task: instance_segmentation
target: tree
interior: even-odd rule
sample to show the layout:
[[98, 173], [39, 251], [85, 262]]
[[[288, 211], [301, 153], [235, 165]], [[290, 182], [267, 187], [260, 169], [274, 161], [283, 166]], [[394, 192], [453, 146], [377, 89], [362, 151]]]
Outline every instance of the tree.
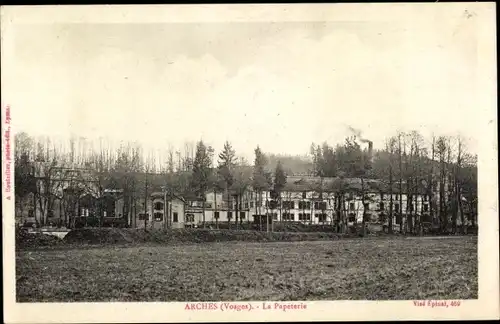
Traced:
[[465, 206], [462, 207], [465, 209], [463, 212], [468, 214], [468, 220], [470, 220], [472, 227], [475, 228], [477, 223], [476, 221], [477, 213], [478, 195], [478, 191], [477, 156], [474, 156], [465, 152], [461, 153], [461, 167], [459, 170], [458, 179], [461, 189], [461, 194], [463, 195], [462, 202]]
[[360, 191], [361, 199], [363, 207], [362, 226], [362, 235], [366, 234], [365, 233], [365, 225], [367, 217], [367, 210], [366, 206], [367, 202], [367, 197], [366, 193], [368, 188], [366, 187], [365, 180], [371, 167], [370, 158], [369, 160], [368, 152], [362, 152], [360, 145], [356, 142], [356, 137], [351, 138], [347, 138], [345, 144], [346, 162], [344, 166], [346, 173], [351, 175], [361, 180], [361, 186]]
[[29, 153], [23, 153], [20, 156], [16, 155], [14, 169], [15, 192], [15, 196], [16, 202], [20, 202], [18, 204], [20, 211], [21, 217], [24, 213], [25, 199], [30, 193], [36, 193], [36, 184], [33, 175], [30, 171]]
[[[265, 167], [267, 163], [267, 160], [264, 154], [261, 150], [259, 146], [255, 150], [255, 157], [253, 170], [252, 183], [253, 190], [254, 190], [258, 197], [256, 203], [257, 209], [257, 213], [260, 219], [262, 214], [261, 210], [262, 204], [262, 195], [263, 191], [269, 189], [269, 179], [265, 171]], [[266, 205], [267, 203], [267, 196], [266, 198]]]
[[104, 222], [104, 215], [102, 201], [102, 196], [103, 198], [105, 188], [109, 186], [110, 180], [110, 169], [109, 169], [105, 159], [105, 154], [103, 149], [101, 145], [100, 154], [93, 154], [91, 157], [91, 161], [89, 166], [93, 169], [96, 175], [97, 181], [97, 192], [94, 193], [97, 197], [99, 201], [98, 208], [100, 227]]
[[233, 184], [234, 180], [233, 175], [235, 164], [235, 152], [230, 143], [227, 140], [224, 145], [223, 151], [219, 154], [218, 159], [218, 170], [217, 170], [219, 177], [223, 180], [224, 186], [224, 190], [227, 198], [228, 214], [231, 207], [231, 203], [230, 198], [229, 191]]
[[226, 186], [224, 180], [221, 176], [217, 170], [212, 170], [212, 172], [210, 172], [210, 178], [209, 182], [212, 188], [214, 196], [214, 213], [216, 225], [217, 230], [219, 227], [218, 221], [219, 217], [215, 216], [218, 211], [217, 198], [217, 194], [220, 193], [224, 192]]
[[175, 173], [174, 172], [175, 167], [174, 164], [174, 153], [172, 148], [170, 146], [168, 152], [167, 168], [167, 172], [171, 174]]
[[233, 178], [233, 183], [230, 189], [231, 195], [235, 200], [235, 221], [237, 229], [238, 227], [238, 217], [239, 219], [239, 224], [242, 225], [242, 219], [239, 214], [241, 207], [241, 199], [250, 184], [251, 175], [251, 171], [244, 165], [238, 165], [234, 167]]
[[126, 224], [129, 224], [133, 202], [135, 201], [137, 197], [139, 180], [137, 177], [139, 173], [143, 168], [141, 160], [140, 147], [124, 146], [119, 148], [117, 153], [118, 157], [112, 170], [111, 181], [110, 180], [111, 185], [123, 190], [124, 206], [123, 204], [122, 216]]
[[33, 158], [33, 139], [26, 133], [22, 132], [15, 135], [14, 175], [15, 188], [14, 189], [16, 203], [19, 207], [20, 213], [22, 216], [24, 213], [25, 200], [29, 193], [36, 193], [36, 182], [30, 169], [31, 163], [30, 158]]
[[393, 230], [394, 209], [393, 194], [395, 182], [394, 180], [396, 155], [396, 146], [398, 139], [395, 137], [390, 137], [386, 141], [384, 150], [379, 152], [375, 155], [372, 172], [373, 177], [382, 181], [383, 187], [381, 194], [389, 194], [389, 200], [388, 217], [386, 217], [386, 208], [384, 203], [381, 209], [381, 214], [383, 223], [387, 222], [387, 231], [392, 234]]
[[274, 177], [274, 192], [277, 198], [278, 204], [280, 208], [280, 222], [282, 219], [282, 192], [286, 184], [287, 180], [287, 178], [280, 161], [279, 160], [276, 166]]
[[448, 224], [447, 206], [445, 184], [446, 186], [447, 169], [446, 165], [447, 141], [446, 137], [440, 136], [437, 140], [436, 144], [437, 148], [437, 152], [439, 159], [440, 170], [439, 171], [439, 215], [441, 233], [447, 231]]
[[209, 147], [207, 148], [201, 139], [197, 144], [195, 157], [193, 165], [193, 173], [191, 183], [193, 189], [196, 196], [202, 199], [202, 207], [203, 227], [205, 227], [205, 201], [206, 193], [208, 189], [209, 185], [211, 168], [212, 160], [212, 154], [213, 150]]

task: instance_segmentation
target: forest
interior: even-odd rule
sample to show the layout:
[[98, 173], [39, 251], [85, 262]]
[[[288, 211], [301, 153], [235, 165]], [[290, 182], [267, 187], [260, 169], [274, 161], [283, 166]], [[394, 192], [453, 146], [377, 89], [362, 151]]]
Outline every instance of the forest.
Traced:
[[[102, 196], [105, 189], [121, 189], [129, 205], [137, 198], [165, 187], [170, 191], [187, 198], [202, 198], [209, 192], [226, 192], [228, 199], [239, 199], [249, 187], [256, 192], [270, 190], [276, 194], [283, 190], [287, 180], [287, 175], [306, 175], [337, 179], [329, 189], [333, 192], [343, 193], [348, 178], [361, 179], [363, 200], [366, 185], [371, 178], [383, 182], [390, 194], [407, 193], [409, 201], [422, 190], [431, 197], [430, 212], [432, 218], [436, 217], [442, 230], [456, 232], [458, 218], [464, 224], [464, 215], [469, 215], [473, 227], [477, 222], [477, 156], [468, 152], [463, 138], [459, 136], [434, 136], [427, 140], [416, 131], [398, 133], [386, 140], [383, 147], [374, 150], [372, 142], [363, 138], [359, 133], [334, 146], [327, 143], [312, 143], [308, 152], [302, 156], [295, 156], [264, 152], [257, 146], [254, 151], [255, 157], [252, 164], [237, 155], [230, 142], [226, 142], [220, 153], [201, 140], [196, 143], [186, 142], [182, 149], [174, 149], [172, 145], [165, 145], [165, 150], [147, 150], [137, 143], [122, 143], [115, 145], [103, 139], [97, 142], [75, 137], [66, 142], [45, 137], [35, 137], [23, 132], [15, 134], [15, 190], [17, 209], [22, 211], [26, 196], [31, 193], [43, 215], [40, 221], [42, 225], [47, 221], [53, 202], [60, 190], [61, 182], [55, 180], [57, 172], [64, 168], [87, 170], [92, 174], [92, 181], [97, 184], [96, 196]], [[31, 167], [34, 161], [41, 169], [42, 177], [36, 181]], [[394, 213], [391, 199], [390, 214]], [[413, 217], [409, 209], [406, 217]]]

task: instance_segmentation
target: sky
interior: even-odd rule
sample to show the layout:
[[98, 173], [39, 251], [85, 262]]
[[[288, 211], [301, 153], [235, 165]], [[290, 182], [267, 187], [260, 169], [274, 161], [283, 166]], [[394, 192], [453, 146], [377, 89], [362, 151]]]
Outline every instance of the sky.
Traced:
[[347, 126], [361, 130], [364, 137], [373, 141], [376, 149], [384, 148], [385, 139], [399, 131], [419, 130], [423, 135], [462, 135], [473, 153], [477, 148], [478, 118], [475, 105], [477, 92], [477, 32], [473, 19], [460, 18], [447, 20], [430, 16], [428, 24], [382, 21], [241, 22], [90, 24], [65, 23], [17, 25], [14, 29], [10, 101], [14, 130], [39, 135], [66, 137], [73, 135], [96, 139], [100, 137], [143, 143], [145, 147], [183, 147], [185, 142], [203, 140], [220, 152], [225, 141], [230, 141], [238, 154], [252, 161], [254, 148], [258, 145], [266, 152], [306, 155], [312, 142], [338, 144], [351, 134]]

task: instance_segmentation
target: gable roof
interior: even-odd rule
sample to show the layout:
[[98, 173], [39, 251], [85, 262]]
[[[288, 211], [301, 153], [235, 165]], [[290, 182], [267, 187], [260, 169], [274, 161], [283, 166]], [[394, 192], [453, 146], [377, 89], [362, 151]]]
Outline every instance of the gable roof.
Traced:
[[[165, 195], [165, 193], [163, 192], [152, 192], [150, 195], [150, 197], [159, 197], [163, 198]], [[169, 193], [171, 194], [166, 194], [173, 197], [174, 197], [179, 200], [186, 202], [184, 198], [174, 193]]]
[[[284, 188], [285, 191], [297, 192], [312, 191], [322, 191], [327, 192], [336, 191], [341, 189], [347, 192], [351, 191], [361, 191], [364, 185], [365, 190], [372, 192], [388, 193], [390, 190], [389, 185], [383, 181], [378, 179], [363, 179], [363, 181], [359, 178], [324, 177], [324, 178], [309, 176], [287, 176], [287, 181]], [[392, 189], [393, 194], [399, 193], [399, 182], [394, 181]], [[417, 189], [418, 193], [422, 194], [426, 193], [426, 187], [421, 183]], [[406, 193], [407, 189], [407, 184], [403, 181], [401, 193]]]

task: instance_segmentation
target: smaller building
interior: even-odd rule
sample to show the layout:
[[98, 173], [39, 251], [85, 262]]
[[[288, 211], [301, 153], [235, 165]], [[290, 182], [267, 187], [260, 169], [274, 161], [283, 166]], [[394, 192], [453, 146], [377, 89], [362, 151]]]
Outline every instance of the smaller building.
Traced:
[[185, 206], [185, 202], [183, 198], [174, 194], [166, 195], [162, 192], [153, 192], [149, 198], [148, 204], [146, 207], [146, 212], [142, 211], [133, 216], [135, 220], [134, 223], [136, 228], [153, 228], [157, 229], [164, 228], [184, 228], [186, 223], [186, 219], [184, 210]]

